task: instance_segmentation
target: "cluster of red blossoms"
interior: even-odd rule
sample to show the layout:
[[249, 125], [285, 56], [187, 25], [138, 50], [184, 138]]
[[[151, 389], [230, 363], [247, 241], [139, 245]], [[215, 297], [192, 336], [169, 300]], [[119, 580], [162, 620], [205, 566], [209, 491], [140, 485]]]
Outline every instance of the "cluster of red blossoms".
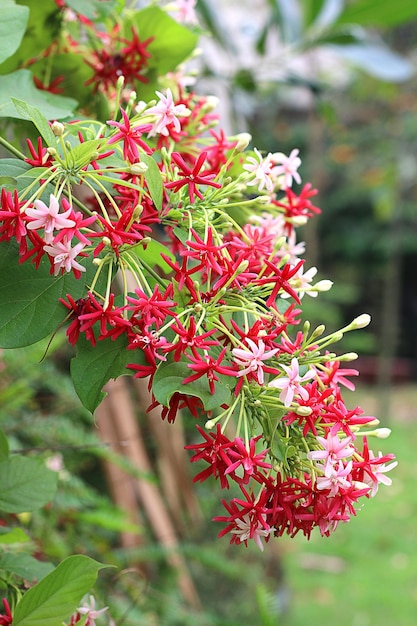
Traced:
[[31, 156], [25, 159], [28, 167], [38, 168], [30, 185], [18, 191], [1, 190], [0, 241], [17, 241], [21, 262], [50, 263], [51, 280], [67, 272], [86, 282], [83, 298], [70, 294], [61, 302], [68, 315], [67, 337], [74, 346], [82, 335], [92, 346], [124, 337], [123, 349], [131, 352], [130, 371], [149, 381], [150, 407], [161, 406], [162, 416], [172, 423], [183, 408], [206, 424], [197, 428], [204, 441], [187, 447], [194, 452], [190, 460], [204, 465], [193, 480], [217, 479], [224, 491], [233, 483], [240, 496], [223, 501], [227, 514], [214, 519], [226, 524], [220, 535], [229, 534], [235, 544], [253, 539], [260, 547], [273, 536], [303, 532], [307, 537], [316, 526], [324, 536], [355, 515], [360, 498], [374, 496], [380, 483], [391, 484], [385, 473], [394, 466], [393, 455], [374, 454], [368, 447], [369, 436], [386, 436], [386, 429], [374, 429], [378, 422], [358, 408], [348, 409], [342, 397], [341, 386], [352, 390], [356, 370], [342, 368], [340, 363], [357, 358], [353, 353], [338, 356], [327, 349], [346, 332], [365, 326], [370, 319], [364, 314], [336, 333], [325, 335], [324, 325], [312, 330], [308, 322], [301, 323], [303, 297], [313, 297], [332, 286], [329, 280], [314, 281], [317, 268], [304, 269], [304, 243], [297, 240], [296, 228], [321, 211], [312, 203], [317, 191], [300, 180], [298, 152], [261, 154], [257, 149], [244, 153], [250, 138], [242, 134], [228, 139], [222, 131], [215, 133], [211, 101], [173, 86], [148, 105], [132, 99], [120, 115], [92, 132], [89, 121], [51, 125], [57, 144], [46, 146], [40, 137], [37, 149], [28, 141]]

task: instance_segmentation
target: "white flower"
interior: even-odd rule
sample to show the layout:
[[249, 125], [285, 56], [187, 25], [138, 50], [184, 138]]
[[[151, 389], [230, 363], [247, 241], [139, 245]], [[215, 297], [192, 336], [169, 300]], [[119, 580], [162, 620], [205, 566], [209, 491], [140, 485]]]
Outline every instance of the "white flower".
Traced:
[[83, 243], [78, 243], [73, 249], [71, 246], [71, 242], [66, 238], [51, 245], [45, 245], [44, 250], [53, 258], [54, 268], [54, 274], [56, 277], [61, 269], [62, 269], [69, 273], [72, 269], [82, 272], [86, 272], [86, 268], [79, 264], [75, 259], [85, 246]]
[[254, 151], [257, 158], [251, 156], [247, 157], [247, 162], [242, 168], [254, 175], [254, 179], [247, 183], [248, 186], [252, 186], [258, 184], [258, 191], [261, 191], [264, 187], [270, 193], [272, 193], [274, 186], [272, 178], [270, 176], [272, 169], [271, 154], [269, 153], [264, 159], [260, 153], [255, 147]]
[[95, 609], [95, 600], [94, 596], [90, 595], [89, 598], [89, 605], [86, 601], [86, 605], [78, 608], [77, 611], [80, 615], [88, 615], [87, 620], [88, 626], [96, 626], [95, 622], [96, 618], [108, 610], [108, 606], [98, 610]]
[[271, 381], [268, 386], [282, 390], [279, 399], [283, 402], [285, 407], [289, 407], [291, 404], [295, 395], [301, 396], [304, 400], [308, 400], [308, 391], [300, 384], [314, 377], [316, 373], [314, 369], [310, 369], [302, 376], [299, 375], [299, 365], [298, 360], [294, 357], [291, 362], [291, 366], [280, 365], [288, 375], [286, 376], [280, 377]]
[[301, 159], [298, 157], [299, 151], [298, 149], [293, 149], [288, 157], [284, 153], [278, 152], [271, 155], [271, 159], [276, 166], [273, 169], [273, 173], [276, 178], [281, 177], [281, 187], [284, 189], [292, 187], [293, 180], [299, 184], [301, 183], [301, 178], [297, 170], [301, 164]]

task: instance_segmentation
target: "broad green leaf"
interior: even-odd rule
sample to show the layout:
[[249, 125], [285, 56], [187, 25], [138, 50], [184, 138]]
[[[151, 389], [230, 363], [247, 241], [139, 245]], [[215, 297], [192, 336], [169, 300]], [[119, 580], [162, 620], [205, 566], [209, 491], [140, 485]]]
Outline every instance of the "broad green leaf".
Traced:
[[0, 117], [8, 117], [18, 119], [27, 119], [27, 116], [19, 113], [12, 102], [12, 98], [24, 101], [30, 102], [32, 106], [38, 109], [47, 120], [57, 120], [70, 117], [76, 108], [77, 103], [74, 99], [58, 95], [52, 94], [46, 91], [40, 90], [35, 87], [32, 74], [29, 70], [22, 69], [0, 77]]
[[20, 456], [14, 456], [0, 462], [0, 510], [10, 513], [18, 513], [36, 510], [51, 501], [55, 494], [57, 483], [57, 474], [47, 468], [42, 460]]
[[133, 24], [137, 30], [141, 41], [151, 38], [154, 38], [147, 48], [151, 55], [151, 57], [148, 62], [148, 67], [157, 70], [158, 75], [163, 75], [176, 69], [178, 65], [187, 59], [193, 51], [197, 43], [197, 36], [173, 19], [165, 12], [156, 6], [151, 6], [135, 13], [133, 19]]
[[29, 15], [29, 7], [16, 5], [14, 0], [3, 0], [2, 5], [2, 13], [0, 21], [0, 63], [2, 63], [18, 50], [27, 26]]
[[[62, 12], [53, 0], [18, 0], [18, 5], [24, 5], [25, 9], [29, 9], [29, 14], [26, 29], [22, 40], [16, 52], [3, 63], [0, 66], [0, 73], [5, 74], [13, 71], [21, 67], [30, 59], [35, 58], [47, 48], [59, 35], [61, 27]], [[7, 8], [4, 7], [2, 2], [2, 10], [1, 21], [3, 21]]]
[[92, 161], [97, 154], [100, 147], [103, 143], [103, 138], [98, 140], [89, 140], [79, 144], [72, 148], [69, 153], [67, 158], [69, 158], [74, 162], [71, 164], [74, 168], [78, 170], [87, 165]]
[[339, 17], [338, 22], [345, 22], [354, 23], [366, 26], [377, 27], [392, 27], [406, 22], [413, 19], [417, 16], [417, 3], [413, 0], [397, 0], [394, 2], [391, 0], [357, 0], [354, 2], [348, 3], [345, 9]]
[[69, 557], [59, 564], [56, 569], [46, 576], [38, 583], [26, 592], [16, 606], [13, 617], [13, 626], [58, 626], [63, 622], [67, 622], [80, 603], [83, 597], [91, 588], [95, 584], [99, 570], [107, 566], [103, 565], [84, 555], [77, 555]]
[[18, 527], [12, 529], [5, 527], [0, 527], [0, 545], [7, 545], [30, 542], [30, 538], [24, 530]]
[[27, 163], [19, 159], [11, 158], [0, 159], [0, 177], [7, 180], [13, 181], [13, 183], [7, 184], [2, 183], [9, 191], [13, 191], [15, 189], [20, 192], [27, 187], [27, 182], [20, 180], [19, 182], [19, 176], [31, 169], [31, 166]]
[[0, 242], [0, 347], [7, 348], [14, 348], [26, 346], [37, 342], [55, 331], [66, 317], [67, 309], [59, 302], [59, 298], [64, 298], [68, 292], [76, 299], [85, 295], [85, 279], [84, 274], [78, 281], [71, 273], [56, 277], [50, 276], [50, 264], [48, 259], [43, 258], [38, 269], [28, 261], [19, 265], [18, 247], [10, 242]]
[[47, 146], [55, 146], [56, 142], [56, 138], [49, 125], [47, 120], [37, 108], [30, 105], [23, 101], [13, 97], [11, 99], [17, 111], [21, 117], [32, 121], [45, 141]]
[[365, 43], [334, 46], [331, 46], [332, 50], [344, 59], [350, 62], [369, 74], [381, 80], [392, 82], [402, 82], [410, 79], [415, 74], [415, 70], [412, 64], [408, 60], [381, 44]]
[[141, 154], [141, 160], [147, 165], [148, 169], [145, 175], [145, 177], [151, 197], [158, 211], [162, 210], [163, 187], [162, 176], [157, 164], [153, 158], [145, 154]]
[[9, 446], [7, 438], [2, 430], [0, 428], [0, 461], [1, 461], [8, 458], [9, 454]]
[[66, 0], [66, 5], [74, 11], [86, 17], [91, 20], [108, 16], [116, 8], [116, 0]]
[[22, 552], [23, 553], [5, 553], [0, 556], [0, 569], [4, 569], [15, 575], [23, 578], [29, 581], [35, 581], [40, 580], [55, 569], [53, 563], [39, 561], [30, 555]]
[[139, 245], [132, 248], [137, 256], [144, 262], [153, 267], [157, 266], [166, 273], [171, 272], [171, 268], [161, 255], [163, 254], [175, 262], [175, 257], [171, 251], [165, 246], [156, 240], [152, 239], [146, 246]]
[[219, 381], [215, 383], [215, 394], [211, 393], [207, 378], [204, 376], [191, 383], [183, 384], [184, 379], [193, 374], [193, 371], [183, 362], [176, 362], [172, 360], [168, 360], [159, 365], [153, 380], [152, 390], [157, 401], [164, 406], [169, 406], [170, 399], [174, 393], [178, 392], [183, 394], [200, 398], [206, 411], [213, 410], [221, 405], [230, 401], [231, 391], [226, 382], [228, 377], [219, 375]]
[[127, 364], [138, 362], [142, 354], [140, 350], [133, 351], [127, 350], [127, 338], [122, 335], [114, 341], [107, 339], [101, 340], [94, 346], [81, 335], [77, 343], [77, 354], [71, 361], [70, 371], [75, 390], [84, 405], [92, 414], [107, 394], [101, 390], [110, 379], [115, 379], [121, 375], [131, 373], [126, 368]]

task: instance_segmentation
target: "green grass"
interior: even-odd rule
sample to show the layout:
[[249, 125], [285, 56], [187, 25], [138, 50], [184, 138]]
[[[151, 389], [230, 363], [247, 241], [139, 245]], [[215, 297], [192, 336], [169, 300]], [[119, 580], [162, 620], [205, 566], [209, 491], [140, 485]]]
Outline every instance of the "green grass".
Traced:
[[281, 540], [281, 555], [290, 595], [290, 605], [288, 613], [281, 621], [283, 626], [375, 626], [414, 626], [417, 622], [417, 435], [417, 422], [409, 411], [409, 419], [391, 423], [392, 435], [387, 441], [371, 440], [370, 445], [375, 451], [394, 452], [400, 465], [392, 471], [393, 486], [389, 487], [381, 486], [375, 498], [367, 501], [358, 515], [347, 524], [341, 525], [333, 536], [326, 539], [316, 535], [307, 543], [302, 537]]

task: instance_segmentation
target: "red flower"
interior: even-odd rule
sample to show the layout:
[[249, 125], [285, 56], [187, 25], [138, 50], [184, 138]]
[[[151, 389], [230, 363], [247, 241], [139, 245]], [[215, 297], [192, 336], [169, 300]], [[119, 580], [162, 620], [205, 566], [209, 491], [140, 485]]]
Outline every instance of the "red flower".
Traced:
[[188, 356], [188, 359], [193, 362], [187, 366], [195, 372], [197, 372], [185, 378], [182, 382], [182, 384], [187, 384], [196, 380], [205, 375], [208, 379], [210, 391], [213, 395], [215, 392], [215, 387], [214, 382], [220, 380], [217, 374], [222, 374], [230, 376], [236, 376], [236, 370], [221, 364], [227, 349], [224, 347], [220, 354], [216, 360], [211, 357], [206, 355], [202, 356], [198, 355], [197, 357]]
[[146, 124], [132, 128], [129, 118], [125, 111], [121, 109], [123, 120], [123, 122], [110, 121], [106, 122], [111, 126], [118, 128], [119, 132], [112, 136], [107, 143], [112, 144], [122, 140], [123, 142], [123, 158], [131, 163], [133, 163], [139, 159], [139, 153], [138, 146], [142, 148], [147, 155], [152, 154], [152, 150], [145, 141], [141, 139], [142, 134], [151, 130], [153, 124]]
[[12, 193], [2, 187], [1, 196], [0, 225], [0, 241], [8, 241], [14, 238], [20, 245], [20, 254], [26, 253], [27, 249], [26, 235], [27, 233], [24, 219], [24, 215], [21, 211], [24, 202], [19, 202], [18, 194], [16, 190]]
[[13, 620], [13, 619], [7, 599], [2, 600], [5, 611], [5, 615], [0, 615], [0, 626], [7, 626], [12, 624]]
[[212, 173], [200, 174], [200, 171], [207, 157], [207, 152], [202, 152], [197, 159], [192, 169], [188, 166], [182, 157], [178, 152], [172, 152], [172, 159], [179, 168], [179, 174], [184, 178], [166, 183], [165, 184], [166, 188], [171, 189], [175, 192], [178, 192], [183, 186], [188, 185], [188, 190], [190, 202], [193, 204], [195, 199], [195, 194], [198, 198], [203, 199], [203, 196], [197, 188], [197, 184], [208, 185], [217, 188], [221, 188], [221, 185], [210, 180], [216, 176]]
[[225, 473], [231, 462], [228, 453], [229, 449], [233, 446], [233, 442], [228, 439], [221, 431], [221, 427], [219, 423], [216, 426], [216, 433], [208, 433], [196, 424], [198, 430], [205, 440], [204, 442], [185, 446], [185, 449], [195, 450], [194, 455], [190, 458], [190, 462], [196, 462], [202, 460], [209, 464], [209, 467], [201, 471], [193, 478], [193, 482], [202, 482], [212, 476], [216, 479], [220, 479], [221, 489], [229, 488], [228, 478]]

